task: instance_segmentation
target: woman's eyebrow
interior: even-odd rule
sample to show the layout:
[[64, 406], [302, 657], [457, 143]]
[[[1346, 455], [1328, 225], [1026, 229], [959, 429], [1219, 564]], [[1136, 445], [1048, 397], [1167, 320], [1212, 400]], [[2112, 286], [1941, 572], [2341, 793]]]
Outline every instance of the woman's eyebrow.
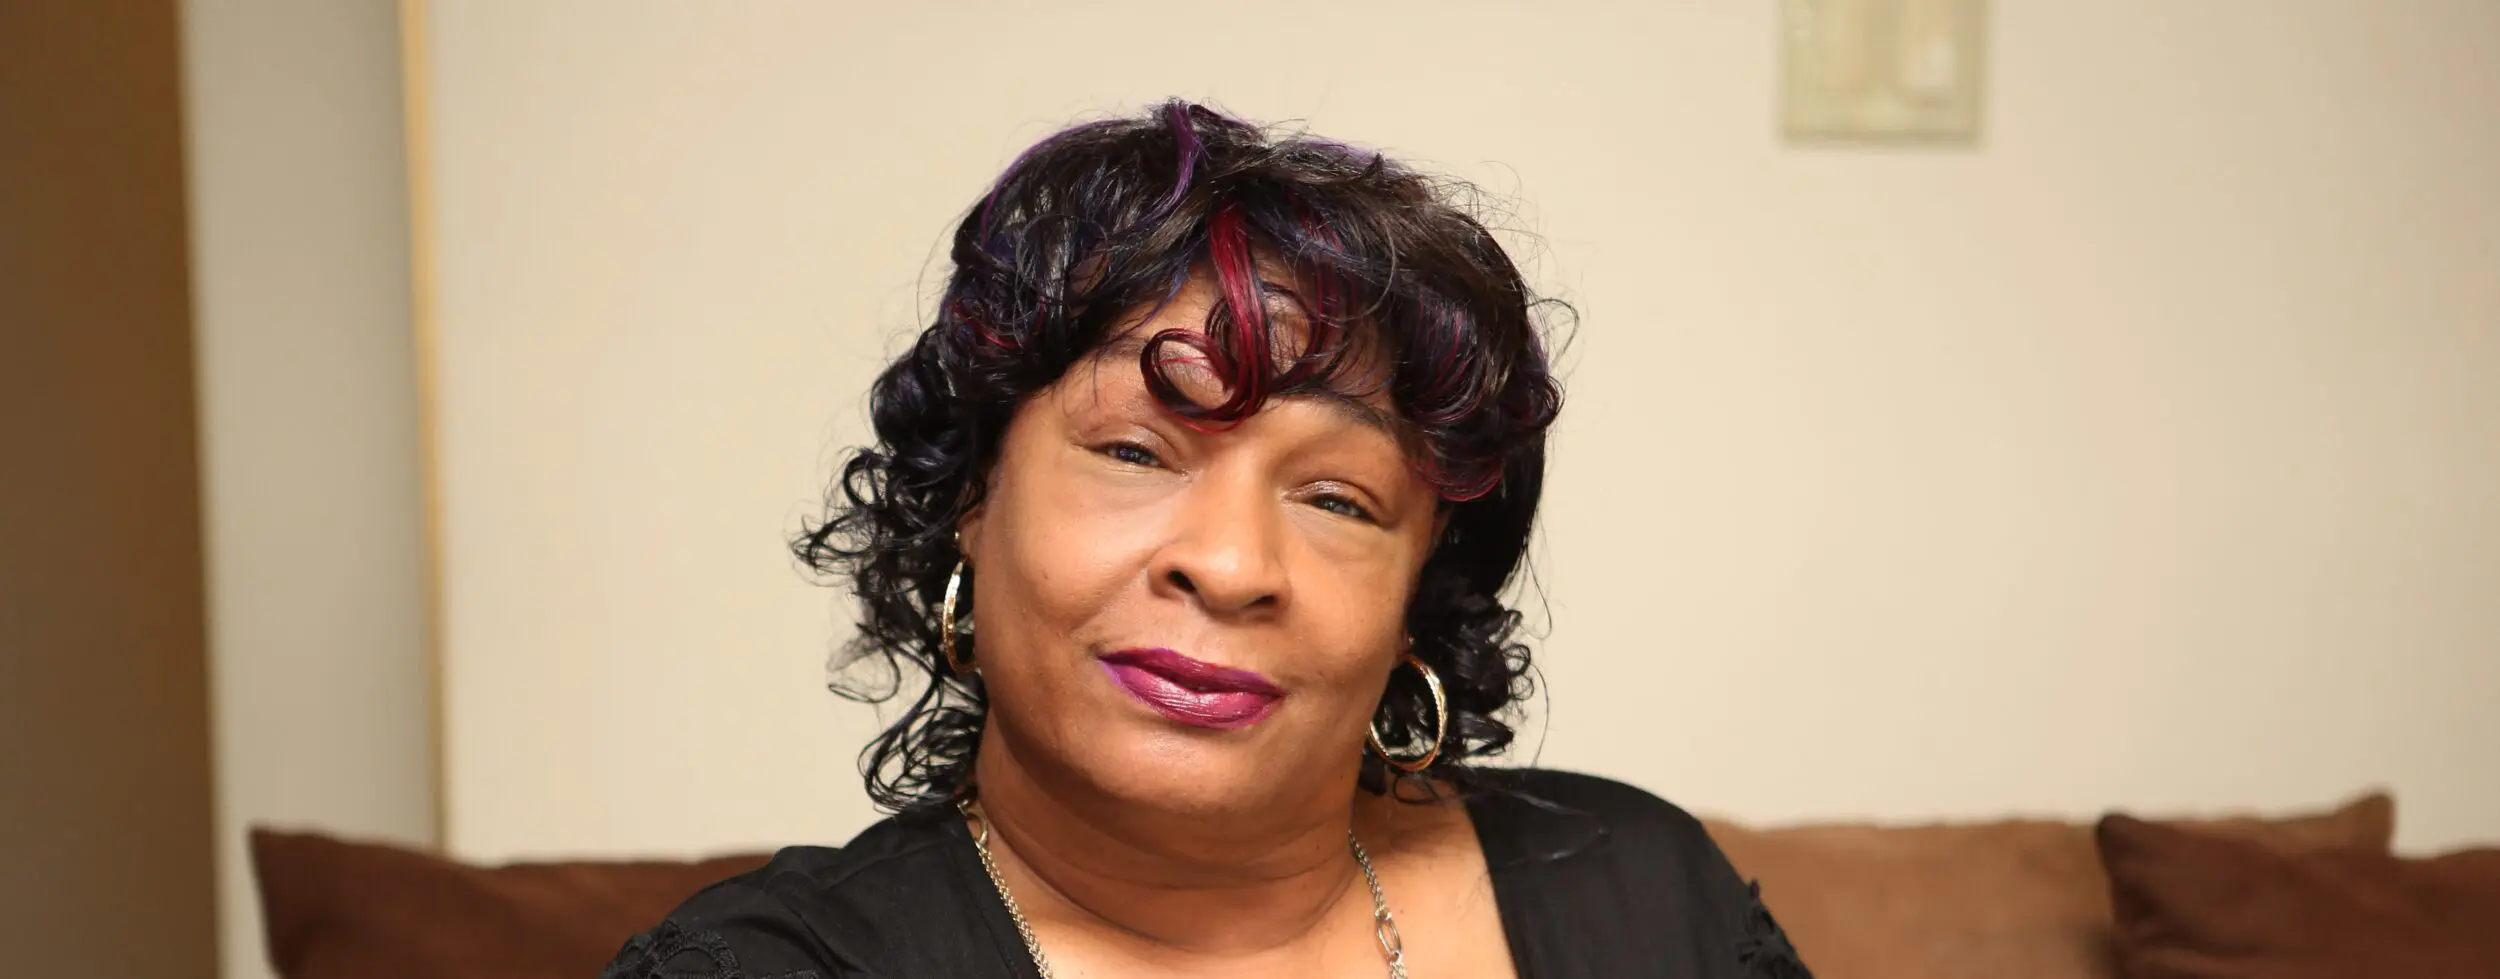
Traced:
[[1341, 391], [1325, 388], [1299, 391], [1283, 396], [1282, 401], [1307, 401], [1320, 405], [1343, 419], [1364, 427], [1374, 429], [1396, 442], [1403, 438], [1403, 426], [1398, 418], [1365, 400]]

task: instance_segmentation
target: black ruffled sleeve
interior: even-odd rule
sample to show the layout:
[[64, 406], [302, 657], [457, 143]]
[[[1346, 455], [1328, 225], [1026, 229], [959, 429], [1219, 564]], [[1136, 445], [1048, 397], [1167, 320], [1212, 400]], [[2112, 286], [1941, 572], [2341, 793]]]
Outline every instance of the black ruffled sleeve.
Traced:
[[1738, 927], [1737, 954], [1744, 979], [1812, 979], [1801, 958], [1761, 898], [1759, 882], [1747, 884], [1747, 909], [1742, 922]]
[[698, 893], [654, 928], [630, 939], [600, 975], [600, 979], [847, 979], [856, 973], [839, 965], [798, 915], [784, 902], [744, 879], [732, 879]]
[[1610, 780], [1564, 772], [1519, 770], [1507, 792], [1483, 795], [1471, 803], [1516, 963], [1522, 975], [1673, 979], [1812, 979], [1799, 954], [1764, 904], [1759, 887], [1742, 877], [1697, 818], [1648, 792]]

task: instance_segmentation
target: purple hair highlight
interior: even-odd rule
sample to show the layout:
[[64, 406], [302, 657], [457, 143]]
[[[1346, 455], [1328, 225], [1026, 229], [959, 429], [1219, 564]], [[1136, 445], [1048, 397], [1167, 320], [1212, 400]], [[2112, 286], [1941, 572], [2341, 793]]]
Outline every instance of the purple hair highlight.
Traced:
[[1157, 216], [1168, 213], [1182, 201], [1191, 185], [1203, 147], [1192, 116], [1209, 110], [1175, 101], [1165, 104], [1163, 112], [1166, 125], [1173, 134], [1179, 158], [1171, 190], [1157, 210]]

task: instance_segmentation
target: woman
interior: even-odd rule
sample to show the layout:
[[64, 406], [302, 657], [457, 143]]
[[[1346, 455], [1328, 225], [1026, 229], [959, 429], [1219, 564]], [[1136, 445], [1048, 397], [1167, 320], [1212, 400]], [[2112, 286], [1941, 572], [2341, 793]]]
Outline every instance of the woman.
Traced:
[[875, 444], [846, 462], [830, 520], [797, 542], [802, 559], [851, 581], [864, 607], [852, 668], [887, 682], [856, 693], [881, 701], [910, 680], [910, 710], [862, 754], [871, 796], [893, 814], [842, 847], [785, 849], [767, 867], [707, 889], [621, 952], [608, 977], [1638, 976], [1785, 979], [1808, 975], [1773, 921], [1690, 815], [1635, 788], [1581, 775], [1475, 767], [1508, 745], [1530, 658], [1500, 593], [1519, 566], [1540, 497], [1545, 434], [1560, 401], [1532, 315], [1540, 307], [1505, 253], [1439, 182], [1340, 144], [1269, 134], [1202, 108], [1173, 102], [1142, 118], [1083, 125], [1047, 139], [1014, 163], [956, 229], [952, 275], [935, 321], [874, 385]]

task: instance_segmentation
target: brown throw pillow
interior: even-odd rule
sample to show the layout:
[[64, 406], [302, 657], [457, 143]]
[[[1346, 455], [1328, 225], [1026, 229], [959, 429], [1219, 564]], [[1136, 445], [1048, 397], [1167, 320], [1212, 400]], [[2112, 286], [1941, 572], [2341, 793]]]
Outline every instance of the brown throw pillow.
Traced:
[[2098, 842], [2113, 892], [2121, 961], [2129, 979], [2375, 979], [2386, 977], [2500, 978], [2500, 850], [2463, 851], [2432, 859], [2408, 860], [2370, 849], [2339, 849], [2286, 854], [2242, 841], [2112, 815], [2098, 826]]
[[[2090, 824], [2022, 820], [1990, 823], [1913, 826], [1820, 825], [1759, 831], [1713, 820], [1709, 830], [1742, 874], [1760, 881], [1763, 899], [1820, 979], [2117, 979], [2107, 883], [2096, 857]], [[2286, 849], [2358, 846], [2386, 850], [2394, 829], [2393, 801], [2384, 795], [2370, 795], [2329, 813], [2274, 820], [2248, 818], [2196, 824]]]
[[478, 867], [402, 847], [254, 828], [250, 841], [272, 964], [284, 979], [583, 979], [597, 974], [630, 936], [655, 924], [679, 903], [706, 885], [760, 865], [764, 856], [727, 857], [696, 862], [570, 862]]

